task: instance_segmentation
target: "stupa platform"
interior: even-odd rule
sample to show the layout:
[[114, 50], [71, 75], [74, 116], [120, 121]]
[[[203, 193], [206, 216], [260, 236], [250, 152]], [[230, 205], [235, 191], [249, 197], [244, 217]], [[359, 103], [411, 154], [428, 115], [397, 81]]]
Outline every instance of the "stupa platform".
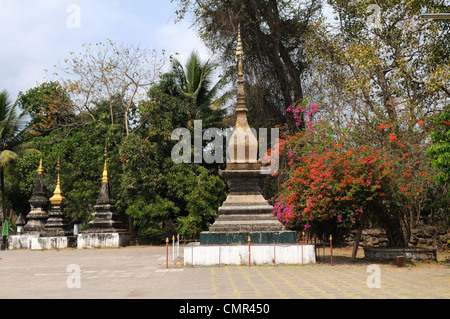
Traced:
[[56, 249], [77, 248], [77, 236], [62, 236], [44, 237], [39, 235], [33, 234], [21, 234], [19, 235], [14, 235], [8, 236], [8, 249], [11, 250], [23, 249], [36, 250], [51, 250]]
[[130, 237], [129, 233], [125, 232], [100, 232], [102, 233], [90, 232], [78, 234], [77, 248], [80, 249], [106, 248], [116, 248], [128, 246], [130, 241]]
[[205, 245], [197, 242], [188, 244], [184, 248], [184, 266], [204, 266], [237, 265], [268, 265], [291, 264], [308, 264], [316, 262], [314, 245], [293, 244], [251, 245]]

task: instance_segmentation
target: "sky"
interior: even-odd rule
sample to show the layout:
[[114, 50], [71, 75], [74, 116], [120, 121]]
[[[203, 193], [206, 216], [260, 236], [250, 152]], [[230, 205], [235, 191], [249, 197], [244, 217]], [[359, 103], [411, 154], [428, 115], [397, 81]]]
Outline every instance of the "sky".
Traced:
[[51, 79], [50, 75], [57, 70], [54, 66], [64, 63], [64, 59], [71, 57], [69, 51], [82, 52], [82, 44], [104, 42], [107, 38], [118, 43], [138, 45], [142, 48], [165, 50], [168, 54], [179, 53], [178, 59], [183, 63], [192, 51], [196, 49], [202, 59], [210, 59], [211, 55], [193, 29], [189, 20], [175, 23], [176, 4], [166, 0], [0, 0], [0, 91], [7, 88], [12, 100], [16, 99], [19, 92], [23, 92]]

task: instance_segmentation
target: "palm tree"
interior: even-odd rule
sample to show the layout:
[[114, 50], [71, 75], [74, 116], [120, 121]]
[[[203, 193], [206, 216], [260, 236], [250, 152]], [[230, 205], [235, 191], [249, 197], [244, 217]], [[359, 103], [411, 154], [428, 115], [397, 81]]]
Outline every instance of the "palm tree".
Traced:
[[203, 120], [204, 127], [218, 125], [223, 119], [226, 113], [226, 109], [221, 108], [230, 96], [230, 92], [227, 92], [218, 97], [219, 90], [223, 87], [222, 81], [218, 81], [216, 84], [212, 85], [212, 77], [214, 69], [219, 65], [208, 61], [203, 63], [200, 59], [197, 52], [193, 51], [190, 56], [184, 68], [179, 61], [175, 59], [172, 63], [172, 72], [175, 77], [175, 81], [178, 88], [187, 101], [188, 112], [187, 127], [192, 127], [193, 120], [199, 119]]
[[0, 189], [2, 200], [2, 204], [3, 216], [2, 221], [4, 222], [6, 218], [6, 203], [4, 179], [4, 173], [6, 166], [16, 159], [18, 156], [18, 152], [24, 149], [23, 139], [26, 129], [26, 122], [25, 117], [28, 112], [25, 110], [18, 115], [16, 111], [17, 103], [12, 103], [9, 97], [7, 90], [0, 91]]

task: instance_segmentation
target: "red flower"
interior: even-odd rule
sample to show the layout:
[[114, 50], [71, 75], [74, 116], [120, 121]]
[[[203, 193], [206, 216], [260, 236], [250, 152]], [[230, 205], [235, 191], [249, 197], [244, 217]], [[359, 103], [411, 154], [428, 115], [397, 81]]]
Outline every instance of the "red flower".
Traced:
[[425, 123], [424, 122], [422, 119], [420, 120], [416, 123], [420, 126]]
[[381, 124], [378, 128], [381, 130], [385, 129], [386, 125], [385, 127], [385, 123]]
[[390, 134], [390, 140], [394, 141], [398, 139], [397, 138], [394, 134]]

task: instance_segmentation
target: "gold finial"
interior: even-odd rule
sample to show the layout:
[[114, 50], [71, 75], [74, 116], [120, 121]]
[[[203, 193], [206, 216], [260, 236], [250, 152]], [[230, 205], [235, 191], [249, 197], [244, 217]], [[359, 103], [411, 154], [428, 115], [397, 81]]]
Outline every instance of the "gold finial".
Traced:
[[107, 164], [107, 143], [105, 140], [105, 144], [104, 157], [105, 157], [104, 168], [102, 176], [102, 183], [107, 183], [108, 181]]
[[245, 105], [245, 96], [244, 85], [243, 68], [242, 61], [244, 52], [243, 51], [242, 41], [241, 36], [240, 25], [239, 23], [238, 30], [238, 41], [236, 55], [238, 59], [238, 88], [237, 101], [238, 99], [237, 107], [236, 111], [247, 112], [249, 112], [248, 111]]
[[238, 41], [236, 53], [236, 57], [239, 59], [242, 59], [244, 54], [243, 49], [241, 35], [240, 23], [238, 26]]
[[108, 182], [107, 164], [106, 160], [105, 160], [103, 173], [102, 176], [102, 183], [104, 183]]
[[107, 142], [105, 139], [105, 144], [104, 155], [105, 159], [108, 155], [107, 148]]
[[38, 175], [44, 174], [43, 173], [43, 161], [41, 156], [39, 167], [38, 170]]
[[60, 186], [60, 160], [58, 156], [57, 171], [58, 171], [57, 178], [57, 184], [55, 189], [54, 194], [52, 198], [50, 198], [50, 202], [54, 205], [62, 205], [65, 201], [66, 199], [62, 196], [62, 192]]

